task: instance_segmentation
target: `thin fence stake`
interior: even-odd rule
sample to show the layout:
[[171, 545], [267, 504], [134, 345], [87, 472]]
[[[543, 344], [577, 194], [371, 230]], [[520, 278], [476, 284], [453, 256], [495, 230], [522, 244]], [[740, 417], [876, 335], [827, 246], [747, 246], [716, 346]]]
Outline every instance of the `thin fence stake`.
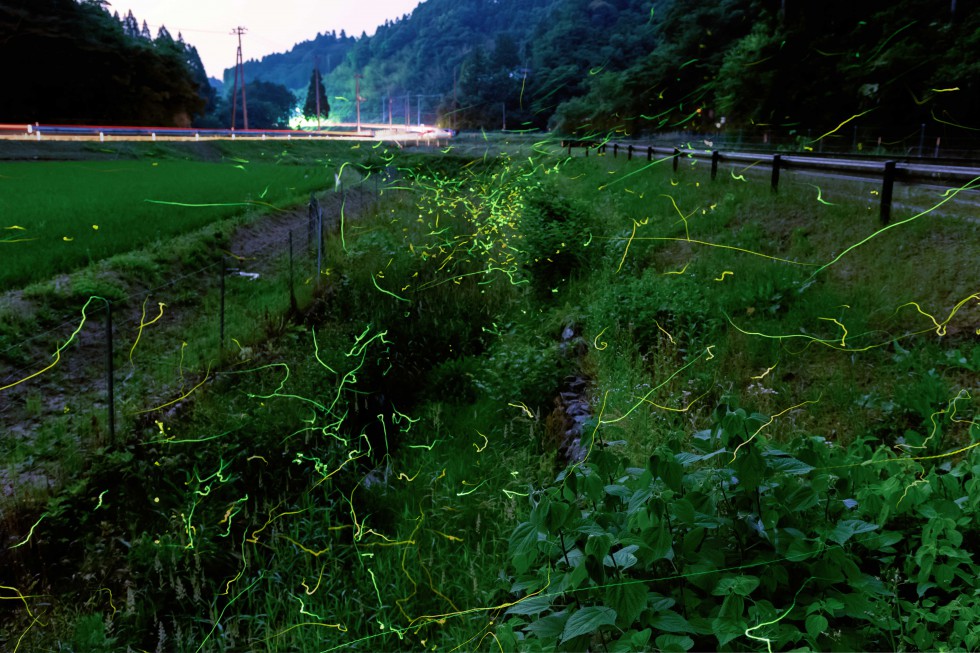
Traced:
[[222, 358], [225, 335], [225, 305], [226, 289], [225, 285], [226, 267], [225, 257], [222, 255], [220, 263], [220, 298], [219, 321], [219, 360]]
[[618, 151], [619, 147], [618, 143], [614, 143], [613, 148], [614, 158], [618, 157]]
[[771, 192], [775, 193], [778, 192], [778, 188], [781, 162], [781, 155], [775, 154], [772, 158]]
[[675, 147], [673, 151], [673, 171], [677, 173], [679, 162], [679, 158], [680, 150]]
[[650, 146], [647, 149], [647, 161], [652, 161], [653, 152], [653, 148], [654, 147]]
[[629, 146], [628, 144], [627, 155], [627, 160], [631, 162], [633, 155], [633, 149], [634, 149], [632, 144], [630, 144]]
[[294, 260], [293, 237], [293, 233], [290, 229], [289, 236], [289, 284], [290, 304], [291, 308], [294, 312], [298, 309], [294, 286]]
[[718, 150], [713, 150], [711, 160], [711, 180], [714, 181], [716, 180], [719, 162], [720, 158], [720, 154]]
[[107, 392], [106, 390], [108, 424], [109, 444], [114, 446], [115, 442], [114, 379], [114, 356], [113, 337], [112, 302], [107, 300], [106, 325], [106, 374]]
[[317, 203], [315, 206], [317, 237], [317, 259], [316, 282], [316, 286], [319, 287], [322, 267], [323, 241], [323, 212]]
[[887, 225], [890, 221], [890, 213], [896, 169], [896, 161], [885, 161], [880, 204], [880, 221], [882, 225]]

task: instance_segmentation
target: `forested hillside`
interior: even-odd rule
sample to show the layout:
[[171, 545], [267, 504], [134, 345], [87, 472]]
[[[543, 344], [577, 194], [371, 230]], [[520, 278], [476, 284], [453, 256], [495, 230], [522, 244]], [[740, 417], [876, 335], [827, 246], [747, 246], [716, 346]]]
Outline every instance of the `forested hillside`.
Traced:
[[[327, 79], [330, 97], [348, 98], [334, 103], [332, 116], [343, 120], [353, 115], [354, 73], [361, 73], [362, 114], [369, 120], [388, 118], [433, 121], [460, 128], [556, 128], [564, 133], [617, 132], [634, 134], [665, 130], [715, 131], [736, 128], [758, 128], [782, 136], [808, 132], [816, 136], [859, 114], [862, 128], [873, 129], [887, 140], [917, 133], [923, 123], [949, 137], [975, 133], [975, 116], [980, 105], [980, 13], [972, 5], [920, 0], [806, 3], [789, 0], [726, 0], [710, 3], [693, 0], [426, 0], [411, 15], [381, 26], [373, 36], [357, 39]], [[283, 82], [302, 94], [312, 66], [308, 49], [292, 56], [303, 63], [287, 73], [270, 65], [254, 71], [264, 79]]]
[[[259, 60], [251, 59], [244, 62], [244, 76], [247, 84], [256, 80], [262, 80], [283, 85], [299, 95], [304, 94], [310, 77], [310, 71], [317, 65], [322, 73], [327, 73], [344, 61], [355, 40], [342, 30], [339, 35], [334, 31], [321, 33], [311, 40], [296, 44], [289, 52], [269, 54]], [[223, 81], [226, 89], [234, 88], [234, 67], [223, 70]]]
[[140, 26], [131, 12], [124, 18], [109, 13], [106, 7], [109, 3], [96, 0], [4, 0], [0, 5], [0, 81], [0, 122], [103, 123], [143, 125], [187, 125], [213, 105], [214, 96], [196, 49], [179, 37], [175, 40], [164, 27], [153, 38], [145, 22]]

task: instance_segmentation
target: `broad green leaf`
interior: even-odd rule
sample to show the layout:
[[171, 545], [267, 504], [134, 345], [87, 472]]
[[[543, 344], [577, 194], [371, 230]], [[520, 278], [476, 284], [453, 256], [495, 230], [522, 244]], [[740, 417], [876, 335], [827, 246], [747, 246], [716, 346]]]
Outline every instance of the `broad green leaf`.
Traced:
[[596, 631], [602, 626], [615, 624], [617, 615], [614, 609], [604, 606], [590, 606], [577, 611], [568, 619], [562, 634], [561, 643], [578, 636], [592, 633]]
[[556, 502], [551, 505], [550, 511], [546, 519], [546, 525], [549, 532], [556, 533], [566, 525], [573, 513], [570, 505], [562, 502]]
[[668, 632], [682, 633], [695, 632], [686, 619], [674, 611], [671, 610], [666, 612], [659, 614], [649, 621], [649, 625], [656, 630]]
[[695, 519], [695, 510], [693, 504], [686, 499], [681, 498], [671, 502], [670, 509], [674, 516], [674, 524], [678, 527], [685, 527], [694, 523]]
[[513, 555], [532, 552], [536, 549], [536, 545], [539, 540], [538, 533], [538, 527], [534, 524], [530, 522], [523, 522], [518, 525], [510, 536], [509, 545], [510, 553]]
[[524, 631], [532, 633], [540, 639], [554, 640], [561, 635], [570, 616], [569, 612], [564, 611], [544, 617], [533, 622], [526, 627]]
[[612, 485], [607, 485], [603, 488], [607, 494], [621, 498], [626, 498], [630, 496], [633, 491], [624, 485], [618, 484], [614, 484]]
[[508, 608], [505, 614], [526, 615], [537, 615], [551, 607], [552, 596], [544, 594], [544, 595], [533, 596], [520, 601]]
[[842, 520], [828, 533], [827, 538], [839, 544], [843, 544], [855, 535], [876, 530], [879, 527], [875, 524], [859, 520]]
[[608, 647], [608, 653], [634, 653], [638, 651], [650, 650], [648, 644], [652, 633], [651, 629], [648, 628], [638, 632], [631, 630], [626, 631], [620, 638], [613, 642]]
[[572, 590], [577, 589], [588, 577], [588, 573], [584, 564], [577, 564], [572, 571], [568, 575], [568, 579], [564, 589]]
[[629, 582], [610, 586], [605, 590], [604, 603], [615, 610], [618, 616], [619, 625], [623, 628], [628, 628], [636, 619], [646, 606], [646, 602], [649, 592], [646, 585], [642, 582]]
[[629, 545], [618, 550], [610, 556], [608, 554], [604, 559], [605, 566], [614, 566], [621, 570], [627, 569], [633, 566], [637, 563], [637, 558], [632, 554], [639, 549], [639, 545]]
[[687, 636], [683, 636], [668, 634], [663, 634], [656, 638], [657, 647], [662, 651], [669, 652], [684, 652], [693, 648], [695, 643], [694, 640]]
[[605, 559], [614, 541], [613, 536], [607, 532], [600, 535], [594, 536], [589, 536], [585, 545], [585, 554], [600, 560]]
[[645, 650], [652, 634], [652, 631], [649, 627], [643, 630], [633, 634], [630, 640], [634, 650]]
[[933, 575], [940, 588], [949, 589], [953, 579], [954, 573], [954, 568], [947, 564], [935, 565]]
[[745, 598], [737, 594], [728, 594], [725, 597], [717, 616], [722, 619], [729, 619], [739, 621], [743, 618]]
[[775, 471], [793, 475], [802, 475], [810, 472], [815, 468], [795, 458], [784, 455], [776, 456], [768, 455], [765, 456], [768, 466]]
[[823, 616], [818, 614], [812, 614], [807, 617], [805, 624], [806, 630], [811, 639], [815, 640], [819, 635], [827, 631], [829, 623], [827, 619]]
[[723, 646], [734, 639], [745, 634], [746, 626], [744, 621], [740, 619], [735, 619], [718, 617], [711, 621], [712, 632], [718, 640], [719, 645]]
[[743, 576], [727, 577], [720, 580], [720, 581], [712, 591], [712, 595], [719, 596], [725, 596], [729, 594], [735, 594], [745, 597], [758, 587], [760, 582], [758, 578], [754, 576]]
[[532, 510], [529, 517], [529, 522], [539, 528], [544, 528], [549, 511], [550, 513], [551, 502], [549, 498], [545, 495]]
[[656, 530], [656, 534], [649, 544], [652, 551], [652, 560], [658, 560], [664, 558], [673, 559], [672, 543], [671, 536], [666, 524], [662, 524]]

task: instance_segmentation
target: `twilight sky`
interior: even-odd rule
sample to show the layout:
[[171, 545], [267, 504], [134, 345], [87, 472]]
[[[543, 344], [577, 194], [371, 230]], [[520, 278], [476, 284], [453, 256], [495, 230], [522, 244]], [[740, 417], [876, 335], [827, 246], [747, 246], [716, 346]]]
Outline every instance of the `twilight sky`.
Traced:
[[180, 31], [186, 41], [196, 46], [209, 76], [221, 78], [223, 70], [234, 66], [238, 39], [230, 33], [237, 25], [249, 29], [242, 39], [243, 59], [258, 59], [267, 54], [287, 51], [296, 43], [314, 38], [317, 33], [345, 30], [350, 36], [359, 36], [363, 30], [369, 35], [387, 19], [394, 19], [411, 12], [422, 0], [110, 0], [110, 12], [117, 11], [123, 18], [130, 9], [141, 25], [146, 20], [154, 37], [161, 24], [166, 26], [175, 39]]

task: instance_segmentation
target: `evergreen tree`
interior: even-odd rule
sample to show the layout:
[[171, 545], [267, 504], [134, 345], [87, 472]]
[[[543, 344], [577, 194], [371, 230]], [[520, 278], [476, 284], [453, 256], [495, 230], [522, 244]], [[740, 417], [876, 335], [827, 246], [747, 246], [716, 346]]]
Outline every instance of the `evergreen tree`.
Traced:
[[147, 23], [144, 19], [139, 35], [140, 38], [147, 41], [152, 41], [152, 36]]
[[324, 119], [328, 117], [330, 109], [322, 76], [316, 66], [312, 73], [307, 91], [305, 103], [303, 107], [303, 113], [307, 118], [312, 119], [317, 117], [317, 97], [319, 97], [319, 118]]
[[124, 34], [131, 39], [137, 39], [140, 35], [139, 24], [131, 9], [125, 17], [122, 22]]

